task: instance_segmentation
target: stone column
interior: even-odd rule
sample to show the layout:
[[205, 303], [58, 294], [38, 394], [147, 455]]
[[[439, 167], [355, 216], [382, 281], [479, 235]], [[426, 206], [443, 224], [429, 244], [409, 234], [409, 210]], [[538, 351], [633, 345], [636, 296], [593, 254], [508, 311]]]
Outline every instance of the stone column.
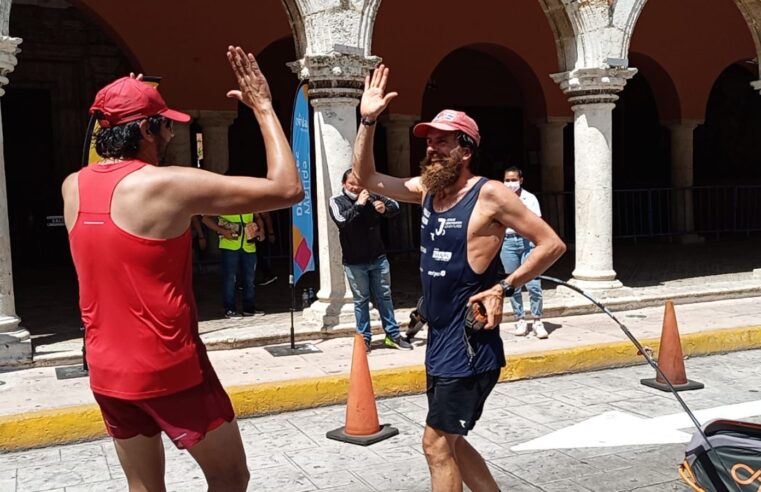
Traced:
[[693, 186], [693, 138], [695, 128], [703, 122], [692, 120], [685, 120], [667, 125], [671, 133], [671, 185], [675, 190], [673, 197], [671, 214], [672, 222], [672, 229], [680, 233], [680, 241], [684, 243], [691, 243], [702, 242], [704, 239], [694, 233]]
[[169, 145], [166, 152], [165, 161], [167, 164], [195, 167], [195, 163], [192, 160], [191, 146], [190, 123], [185, 123], [173, 122], [173, 128], [174, 136]]
[[[0, 366], [18, 365], [31, 362], [32, 354], [32, 346], [29, 332], [20, 326], [20, 320], [16, 314], [13, 283], [7, 196], [3, 147], [2, 127], [0, 119]], [[6, 75], [13, 71], [17, 63], [16, 53], [19, 51], [18, 46], [23, 40], [0, 34], [0, 96], [5, 95], [2, 87], [10, 82]], [[7, 23], [7, 17], [1, 21]]]
[[[410, 177], [410, 140], [411, 128], [419, 119], [419, 115], [392, 114], [381, 117], [381, 123], [386, 131], [386, 145], [388, 164], [388, 173], [393, 176], [400, 177]], [[400, 215], [391, 219], [390, 228], [395, 244], [386, 246], [391, 248], [412, 249], [411, 209], [409, 204], [400, 203]]]
[[237, 117], [237, 112], [233, 111], [219, 111], [199, 110], [197, 122], [201, 126], [203, 135], [203, 165], [204, 169], [221, 174], [223, 174], [229, 169], [229, 149], [228, 132], [229, 128]]
[[336, 54], [323, 56], [308, 56], [290, 65], [302, 81], [309, 79], [309, 98], [314, 111], [313, 121], [314, 155], [316, 174], [314, 185], [317, 191], [316, 210], [317, 215], [318, 259], [320, 285], [316, 302], [303, 312], [304, 320], [318, 322], [324, 327], [331, 327], [341, 323], [354, 322], [352, 297], [347, 285], [342, 263], [342, 255], [338, 230], [328, 213], [328, 202], [331, 196], [340, 192], [342, 173], [352, 165], [353, 148], [357, 127], [357, 106], [362, 93], [365, 74], [380, 61], [374, 57], [367, 58], [360, 55]]
[[636, 69], [579, 69], [568, 72], [552, 75], [553, 79], [560, 84], [561, 89], [567, 94], [574, 113], [575, 216], [575, 268], [573, 272], [573, 283], [585, 289], [607, 290], [622, 287], [613, 268], [612, 241], [612, 111], [618, 98], [616, 93], [622, 90], [627, 80], [636, 73]]
[[542, 215], [561, 237], [565, 237], [565, 210], [564, 181], [564, 128], [571, 120], [570, 118], [549, 116], [546, 121], [538, 122], [537, 125], [540, 131], [540, 153], [542, 188], [542, 192], [545, 197], [543, 201]]

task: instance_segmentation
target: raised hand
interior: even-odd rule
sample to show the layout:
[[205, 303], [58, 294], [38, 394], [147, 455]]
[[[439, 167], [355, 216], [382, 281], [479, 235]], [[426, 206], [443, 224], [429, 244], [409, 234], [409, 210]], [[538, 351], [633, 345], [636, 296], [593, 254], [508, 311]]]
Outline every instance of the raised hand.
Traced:
[[385, 93], [389, 72], [388, 68], [382, 64], [366, 77], [364, 93], [363, 93], [360, 105], [360, 116], [372, 119], [376, 119], [385, 109], [391, 101], [399, 94], [396, 92]]
[[266, 79], [262, 73], [252, 53], [245, 53], [241, 47], [228, 46], [227, 57], [237, 79], [240, 90], [232, 90], [227, 93], [227, 97], [238, 99], [240, 101], [250, 107], [256, 112], [264, 110], [268, 110], [272, 108], [272, 98], [268, 84]]

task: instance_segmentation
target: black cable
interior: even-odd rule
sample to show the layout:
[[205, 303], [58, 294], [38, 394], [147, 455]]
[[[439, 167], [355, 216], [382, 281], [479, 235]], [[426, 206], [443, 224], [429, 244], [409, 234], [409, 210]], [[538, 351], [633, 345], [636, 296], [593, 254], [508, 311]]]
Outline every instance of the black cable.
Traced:
[[587, 299], [599, 308], [613, 320], [621, 329], [627, 337], [635, 346], [660, 377], [665, 381], [667, 386], [689, 417], [701, 436], [707, 448], [706, 452], [710, 451], [714, 453], [725, 472], [731, 477], [731, 473], [719, 454], [711, 444], [700, 423], [684, 401], [675, 389], [671, 382], [637, 339], [633, 335], [624, 324], [617, 319], [608, 308], [578, 287], [556, 278], [542, 275], [537, 278], [571, 289]]

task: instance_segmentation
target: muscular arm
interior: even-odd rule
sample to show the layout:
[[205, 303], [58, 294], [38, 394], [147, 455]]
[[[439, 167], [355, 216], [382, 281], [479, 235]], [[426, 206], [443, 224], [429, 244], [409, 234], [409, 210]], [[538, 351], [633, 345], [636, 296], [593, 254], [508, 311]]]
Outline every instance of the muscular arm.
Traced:
[[548, 224], [524, 205], [515, 193], [496, 182], [489, 182], [483, 187], [485, 211], [492, 216], [495, 221], [505, 228], [510, 227], [516, 231], [519, 235], [532, 241], [536, 246], [525, 262], [514, 272], [507, 277], [507, 282], [514, 286], [521, 286], [547, 270], [565, 251], [566, 246]]
[[[488, 182], [482, 189], [478, 204], [481, 214], [495, 225], [493, 232], [500, 235], [500, 241], [507, 227], [514, 229], [517, 233], [533, 242], [536, 246], [523, 264], [505, 279], [513, 287], [519, 287], [546, 271], [565, 251], [565, 245], [549, 225], [523, 205], [517, 195], [497, 182]], [[503, 295], [500, 285], [495, 286], [470, 298], [470, 302], [481, 301], [486, 308], [488, 321], [485, 327], [492, 328], [498, 325], [502, 319]]]
[[353, 157], [353, 171], [360, 183], [371, 192], [377, 193], [403, 202], [421, 204], [424, 191], [419, 177], [407, 178], [399, 178], [376, 172], [373, 151], [375, 126], [360, 125], [355, 142]]
[[[424, 191], [419, 178], [399, 178], [376, 172], [373, 149], [375, 130], [375, 125], [368, 126], [360, 123], [356, 138], [353, 155], [353, 171], [362, 186], [371, 191], [403, 202], [421, 204]], [[385, 90], [390, 70], [381, 64], [372, 74], [366, 77], [364, 91], [360, 105], [360, 113], [362, 117], [373, 120], [377, 119], [397, 93], [393, 92], [386, 94]]]
[[269, 86], [253, 55], [245, 53], [241, 48], [229, 46], [227, 55], [240, 89], [229, 91], [227, 96], [245, 104], [253, 110], [264, 141], [267, 163], [267, 178], [226, 177], [190, 168], [167, 168], [169, 175], [163, 180], [167, 194], [173, 195], [183, 210], [190, 214], [201, 213], [216, 214], [248, 212], [252, 210], [263, 211], [285, 208], [301, 200], [304, 192], [290, 147], [273, 108]]

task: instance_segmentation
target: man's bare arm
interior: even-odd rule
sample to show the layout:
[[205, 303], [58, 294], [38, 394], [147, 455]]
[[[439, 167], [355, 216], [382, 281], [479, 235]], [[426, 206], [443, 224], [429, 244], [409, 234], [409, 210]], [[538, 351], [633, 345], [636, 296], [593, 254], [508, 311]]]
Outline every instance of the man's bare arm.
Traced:
[[[376, 172], [373, 149], [375, 131], [375, 125], [368, 126], [361, 123], [358, 130], [353, 153], [353, 171], [357, 178], [364, 187], [373, 192], [404, 202], [421, 204], [424, 191], [419, 178], [399, 178]], [[360, 113], [362, 117], [375, 121], [385, 109], [393, 98], [397, 96], [397, 92], [385, 93], [389, 70], [385, 65], [380, 65], [372, 74], [367, 76], [365, 82], [365, 88], [360, 105]]]
[[[549, 225], [527, 208], [520, 200], [516, 194], [499, 183], [491, 181], [483, 186], [479, 200], [479, 206], [483, 205], [485, 213], [501, 226], [502, 231], [507, 227], [511, 227], [521, 236], [535, 243], [535, 248], [523, 264], [507, 276], [506, 281], [514, 287], [519, 287], [543, 273], [565, 252], [566, 246]], [[499, 284], [470, 298], [470, 303], [479, 302], [483, 303], [487, 313], [486, 329], [492, 329], [501, 322], [503, 307], [503, 291]]]
[[253, 111], [258, 123], [264, 140], [268, 169], [267, 178], [227, 177], [187, 168], [168, 168], [169, 175], [165, 181], [183, 202], [184, 209], [188, 214], [204, 213], [209, 214], [246, 213], [252, 210], [263, 211], [285, 208], [303, 199], [303, 189], [289, 144], [273, 109], [269, 86], [253, 55], [245, 52], [239, 47], [230, 46], [226, 55], [238, 82], [239, 90], [231, 90], [226, 95], [249, 106]]
[[507, 282], [514, 286], [521, 286], [546, 271], [565, 251], [565, 245], [552, 228], [543, 220], [528, 209], [516, 194], [499, 183], [490, 181], [483, 189], [487, 203], [494, 214], [494, 220], [505, 226], [513, 229], [521, 236], [528, 239], [535, 244], [535, 248], [526, 260], [518, 269], [507, 277]]

